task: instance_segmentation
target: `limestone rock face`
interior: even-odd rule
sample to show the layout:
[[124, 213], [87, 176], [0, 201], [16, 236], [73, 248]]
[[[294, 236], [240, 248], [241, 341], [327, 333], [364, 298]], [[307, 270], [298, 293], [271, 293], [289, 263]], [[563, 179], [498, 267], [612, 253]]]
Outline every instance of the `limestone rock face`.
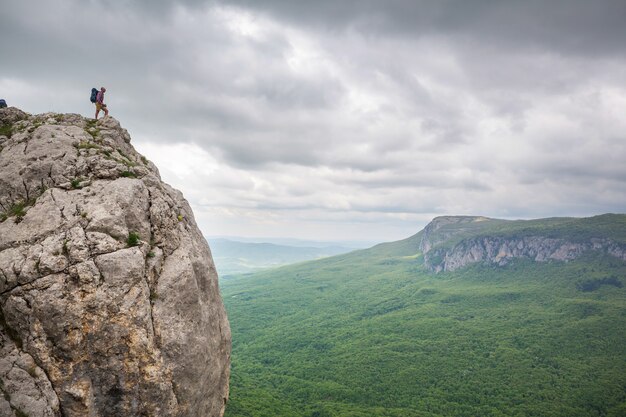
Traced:
[[554, 239], [537, 236], [514, 239], [505, 239], [494, 237], [488, 237], [464, 240], [451, 248], [435, 248], [425, 254], [425, 260], [427, 267], [436, 272], [457, 270], [473, 263], [480, 262], [502, 266], [508, 264], [512, 259], [519, 258], [531, 259], [537, 262], [545, 262], [550, 260], [569, 261], [578, 258], [584, 253], [591, 250], [604, 252], [617, 258], [626, 261], [626, 249], [608, 239], [592, 239], [588, 242], [580, 243], [575, 243], [560, 239]]
[[[547, 237], [542, 235], [506, 238], [494, 236], [485, 236], [464, 238], [463, 235], [489, 219], [484, 217], [460, 216], [443, 216], [435, 219], [425, 227], [420, 242], [420, 249], [424, 255], [425, 266], [434, 272], [453, 271], [478, 262], [502, 266], [517, 258], [524, 258], [539, 262], [544, 262], [553, 260], [566, 262], [577, 258], [589, 251], [599, 251], [620, 259], [626, 261], [626, 247], [607, 238], [592, 238], [587, 241], [579, 242], [571, 242], [565, 239]], [[452, 245], [439, 245], [454, 237], [459, 241]], [[455, 227], [444, 229], [451, 225]]]
[[195, 223], [193, 214], [182, 194], [161, 181], [157, 168], [133, 149], [128, 132], [111, 116], [97, 121], [72, 114], [47, 114], [32, 116], [14, 108], [0, 109], [0, 392], [0, 416], [65, 417], [82, 416], [222, 416], [228, 395], [231, 336], [209, 247]]

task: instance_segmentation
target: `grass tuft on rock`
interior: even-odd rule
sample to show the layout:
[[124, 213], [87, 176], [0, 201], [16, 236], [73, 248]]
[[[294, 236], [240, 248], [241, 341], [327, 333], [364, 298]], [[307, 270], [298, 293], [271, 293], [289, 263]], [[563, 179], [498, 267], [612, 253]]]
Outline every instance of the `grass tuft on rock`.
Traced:
[[5, 136], [9, 138], [11, 138], [11, 137], [13, 133], [13, 125], [11, 124], [0, 124], [0, 136]]
[[138, 245], [140, 241], [140, 237], [137, 233], [133, 232], [129, 232], [127, 240], [127, 246], [129, 247], [133, 247]]

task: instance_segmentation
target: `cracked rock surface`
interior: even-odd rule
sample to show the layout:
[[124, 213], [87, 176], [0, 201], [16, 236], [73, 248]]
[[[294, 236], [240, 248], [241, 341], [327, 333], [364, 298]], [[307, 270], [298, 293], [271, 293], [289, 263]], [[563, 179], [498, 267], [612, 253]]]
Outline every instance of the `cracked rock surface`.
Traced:
[[157, 168], [132, 148], [129, 134], [111, 116], [97, 121], [72, 114], [29, 115], [15, 108], [0, 109], [0, 392], [0, 416], [60, 417], [87, 416], [222, 416], [228, 395], [231, 336], [209, 247], [196, 225], [193, 214], [182, 194], [161, 181]]

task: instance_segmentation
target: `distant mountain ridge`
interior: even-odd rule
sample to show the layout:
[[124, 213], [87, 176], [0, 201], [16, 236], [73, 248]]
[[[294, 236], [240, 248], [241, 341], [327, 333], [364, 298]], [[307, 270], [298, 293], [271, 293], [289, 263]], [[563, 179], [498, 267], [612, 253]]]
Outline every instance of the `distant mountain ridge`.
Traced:
[[349, 252], [355, 249], [341, 246], [311, 247], [281, 245], [270, 243], [262, 243], [244, 242], [220, 238], [212, 239], [208, 238], [217, 270], [222, 277], [230, 275], [248, 273], [268, 268], [277, 267], [302, 261], [313, 260]]
[[591, 250], [606, 253], [622, 260], [626, 260], [626, 214], [604, 214], [587, 218], [551, 218], [532, 220], [509, 220], [495, 219], [479, 216], [442, 216], [436, 218], [421, 231], [405, 240], [379, 245], [373, 249], [392, 251], [408, 256], [419, 253], [423, 256], [424, 264], [429, 270], [436, 272], [457, 270], [473, 263], [482, 262], [503, 266], [515, 258], [525, 258], [540, 262], [552, 260], [567, 261], [572, 260]]

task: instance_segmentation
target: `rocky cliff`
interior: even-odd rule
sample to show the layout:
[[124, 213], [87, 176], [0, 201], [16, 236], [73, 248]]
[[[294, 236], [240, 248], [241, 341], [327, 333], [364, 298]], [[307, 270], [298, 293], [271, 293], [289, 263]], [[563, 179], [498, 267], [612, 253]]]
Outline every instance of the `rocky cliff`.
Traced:
[[73, 114], [47, 114], [32, 116], [14, 108], [0, 109], [0, 392], [0, 416], [32, 417], [73, 416], [222, 416], [227, 398], [230, 357], [230, 330], [219, 292], [217, 276], [208, 245], [196, 225], [192, 211], [180, 192], [163, 183], [155, 166], [135, 151], [126, 130], [112, 117], [96, 121]]
[[581, 229], [579, 234], [560, 236], [555, 231], [563, 222], [570, 221], [574, 226], [569, 226], [572, 230], [576, 231], [575, 219], [559, 219], [543, 224], [539, 221], [529, 222], [510, 222], [482, 217], [458, 216], [437, 217], [422, 231], [419, 248], [424, 255], [425, 266], [434, 272], [451, 271], [461, 268], [473, 263], [481, 262], [503, 266], [516, 258], [525, 258], [540, 262], [552, 260], [565, 261], [576, 259], [586, 252], [591, 251], [602, 252], [626, 261], [626, 244], [614, 241], [599, 229], [595, 234], [588, 231], [593, 230], [593, 224]]

